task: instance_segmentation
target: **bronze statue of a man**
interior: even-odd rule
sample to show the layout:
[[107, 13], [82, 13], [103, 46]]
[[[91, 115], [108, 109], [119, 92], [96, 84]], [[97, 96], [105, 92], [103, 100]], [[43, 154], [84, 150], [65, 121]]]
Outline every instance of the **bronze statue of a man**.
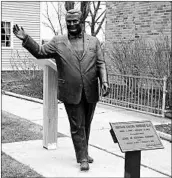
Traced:
[[23, 41], [22, 45], [34, 56], [38, 59], [54, 58], [56, 62], [58, 75], [58, 86], [57, 90], [58, 95], [58, 99], [63, 102], [67, 113], [70, 125], [71, 135], [73, 142], [76, 155], [76, 159], [79, 164], [80, 162], [80, 170], [83, 171], [89, 170], [89, 163], [93, 163], [93, 158], [90, 157], [88, 153], [88, 144], [90, 132], [90, 128], [96, 106], [99, 99], [98, 79], [100, 80], [100, 84], [104, 95], [107, 95], [109, 92], [107, 73], [106, 66], [102, 51], [98, 39], [83, 32], [82, 27], [81, 17], [82, 13], [78, 10], [72, 9], [67, 12], [66, 17], [66, 21], [68, 33], [67, 35], [60, 35], [56, 36], [46, 44], [41, 46], [37, 43], [25, 32], [23, 28], [19, 28], [17, 24], [13, 26], [13, 32], [17, 37]]

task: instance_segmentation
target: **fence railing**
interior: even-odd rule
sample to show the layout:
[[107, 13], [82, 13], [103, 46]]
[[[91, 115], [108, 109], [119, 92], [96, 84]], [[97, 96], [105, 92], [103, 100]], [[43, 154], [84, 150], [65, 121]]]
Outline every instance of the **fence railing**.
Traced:
[[167, 78], [165, 77], [160, 79], [156, 78], [145, 77], [139, 76], [111, 74], [109, 74], [110, 95], [103, 97], [101, 91], [100, 94], [100, 102], [105, 103], [110, 105], [114, 105], [127, 108], [133, 110], [137, 110], [137, 111], [149, 113], [155, 115], [164, 117], [165, 112], [166, 92]]

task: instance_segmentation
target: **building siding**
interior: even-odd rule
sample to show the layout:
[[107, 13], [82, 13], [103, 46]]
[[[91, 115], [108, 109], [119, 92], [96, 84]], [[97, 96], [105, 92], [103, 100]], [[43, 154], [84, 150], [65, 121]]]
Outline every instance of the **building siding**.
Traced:
[[[35, 2], [27, 1], [26, 2], [22, 1], [11, 2], [5, 1], [7, 2], [1, 2], [2, 14], [2, 21], [10, 21], [14, 24], [18, 24], [18, 25], [23, 27], [26, 32], [35, 39], [39, 44], [41, 40], [40, 37], [40, 2], [34, 1]], [[20, 55], [20, 58], [24, 58], [25, 56], [29, 56], [29, 58], [33, 58], [22, 46], [22, 42], [12, 34], [13, 48], [11, 49], [5, 48], [7, 49], [2, 48], [2, 70], [4, 70], [11, 69], [10, 60], [13, 57], [11, 56], [15, 57], [15, 61], [20, 59], [16, 57], [16, 50], [18, 50]]]

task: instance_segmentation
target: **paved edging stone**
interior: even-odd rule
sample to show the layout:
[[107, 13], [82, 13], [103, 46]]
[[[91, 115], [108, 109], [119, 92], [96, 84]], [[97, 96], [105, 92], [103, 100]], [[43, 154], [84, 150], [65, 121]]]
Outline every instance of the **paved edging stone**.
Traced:
[[24, 99], [30, 101], [32, 101], [38, 103], [43, 104], [43, 100], [35, 98], [33, 98], [28, 96], [17, 94], [15, 93], [2, 90], [2, 94], [9, 95], [7, 96], [12, 96], [17, 98]]
[[170, 142], [172, 142], [172, 136], [169, 134], [167, 134], [163, 132], [157, 131], [158, 135], [159, 133], [160, 138], [161, 138]]
[[[3, 94], [14, 97], [18, 98], [23, 99], [37, 103], [43, 104], [43, 100], [35, 98], [30, 97], [23, 95], [17, 94], [15, 93], [2, 90], [2, 94]], [[161, 138], [170, 142], [172, 142], [172, 138], [170, 134], [162, 133], [164, 132], [157, 131], [157, 132], [160, 137]]]

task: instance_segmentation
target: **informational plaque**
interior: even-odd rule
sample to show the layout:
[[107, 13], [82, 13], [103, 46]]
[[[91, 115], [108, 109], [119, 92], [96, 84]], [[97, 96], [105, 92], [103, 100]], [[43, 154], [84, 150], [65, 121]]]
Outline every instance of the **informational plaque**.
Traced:
[[110, 123], [111, 126], [113, 131], [114, 131], [117, 141], [122, 152], [134, 151], [143, 150], [162, 149], [164, 148], [160, 139], [160, 138], [157, 133], [155, 128], [151, 122], [152, 121], [133, 121], [129, 122], [124, 122]]

